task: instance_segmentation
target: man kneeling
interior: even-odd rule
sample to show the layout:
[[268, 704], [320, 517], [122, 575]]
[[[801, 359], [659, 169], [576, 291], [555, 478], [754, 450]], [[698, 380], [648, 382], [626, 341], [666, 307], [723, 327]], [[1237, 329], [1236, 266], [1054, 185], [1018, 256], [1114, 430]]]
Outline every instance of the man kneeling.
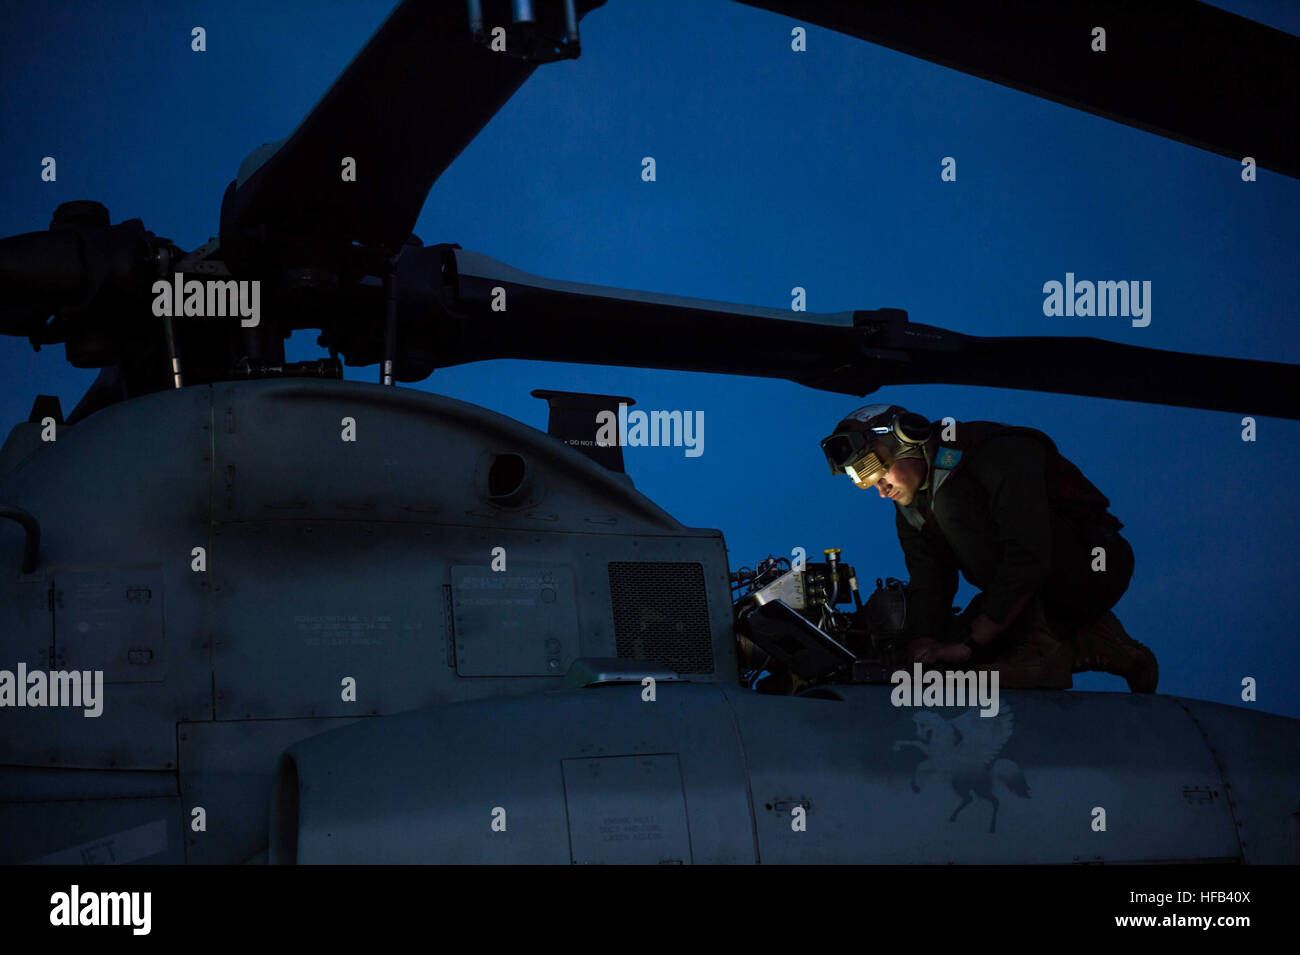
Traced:
[[[932, 664], [968, 664], [975, 669], [999, 669], [1003, 687], [1068, 688], [1074, 671], [1097, 670], [1124, 676], [1133, 692], [1155, 692], [1159, 666], [1151, 650], [1129, 637], [1110, 610], [1127, 589], [1134, 568], [1133, 550], [1119, 532], [1123, 525], [1107, 511], [1110, 502], [1039, 430], [983, 421], [951, 423], [938, 434], [931, 422], [896, 405], [872, 404], [849, 414], [821, 444], [833, 473], [846, 473], [860, 488], [873, 489], [896, 505], [896, 526], [910, 576], [907, 622], [912, 659]], [[960, 571], [981, 592], [958, 618], [950, 613]]]

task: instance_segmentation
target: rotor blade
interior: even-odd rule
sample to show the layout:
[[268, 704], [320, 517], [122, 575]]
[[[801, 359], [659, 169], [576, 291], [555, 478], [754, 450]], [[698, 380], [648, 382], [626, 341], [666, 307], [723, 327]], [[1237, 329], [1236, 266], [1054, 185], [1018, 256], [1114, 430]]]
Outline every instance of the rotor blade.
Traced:
[[[511, 358], [701, 371], [788, 379], [813, 388], [862, 396], [887, 385], [943, 383], [988, 386], [1080, 395], [1300, 419], [1299, 367], [1291, 364], [1169, 352], [1082, 337], [979, 338], [907, 321], [906, 313], [897, 309], [820, 314], [754, 307], [552, 280], [530, 275], [481, 254], [443, 246], [409, 251], [402, 259], [399, 347], [410, 368], [432, 369], [474, 361]], [[376, 359], [353, 352], [348, 361], [365, 364]], [[439, 281], [447, 288], [440, 297], [433, 289]]]
[[[888, 0], [738, 0], [743, 3], [864, 39], [929, 61], [1239, 160], [1249, 155], [1260, 166], [1300, 178], [1300, 138], [1295, 135], [1295, 117], [1300, 114], [1300, 38], [1193, 0], [983, 0], [917, 0], [905, 3]], [[1105, 29], [1105, 52], [1093, 50], [1095, 27]]]
[[[952, 351], [926, 348], [908, 350], [909, 362], [897, 366], [889, 383], [908, 384], [940, 383], [998, 387], [1099, 397], [1294, 419], [1300, 419], [1300, 365], [1166, 351], [1089, 338], [1055, 337], [1020, 337], [984, 338], [961, 335], [959, 347]], [[926, 326], [907, 326], [905, 332]]]
[[[250, 174], [242, 174], [223, 202], [221, 231], [224, 238], [263, 227], [271, 234], [346, 240], [396, 251], [408, 236], [433, 183], [530, 75], [537, 64], [486, 48], [473, 39], [464, 0], [403, 0], [296, 129]], [[355, 160], [355, 181], [342, 181], [343, 159]], [[605, 0], [578, 0], [579, 18]]]

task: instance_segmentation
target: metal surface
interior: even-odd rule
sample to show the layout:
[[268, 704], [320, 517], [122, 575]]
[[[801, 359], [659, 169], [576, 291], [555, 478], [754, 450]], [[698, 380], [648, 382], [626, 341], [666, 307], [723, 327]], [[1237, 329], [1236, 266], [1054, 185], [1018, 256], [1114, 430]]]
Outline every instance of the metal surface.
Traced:
[[565, 673], [578, 653], [578, 610], [571, 567], [547, 565], [522, 565], [516, 562], [510, 571], [496, 572], [489, 565], [451, 567], [457, 673], [463, 676], [552, 676]]
[[60, 571], [54, 575], [52, 603], [56, 657], [60, 668], [79, 670], [102, 670], [105, 683], [161, 682], [166, 677], [163, 576], [160, 567], [133, 569], [117, 568]]
[[0, 862], [49, 865], [176, 864], [184, 861], [179, 800], [174, 797], [87, 799], [51, 802], [0, 804], [0, 830], [6, 837], [0, 852]]
[[711, 673], [715, 671], [709, 610], [702, 564], [695, 563], [635, 562], [619, 561], [609, 563], [609, 580], [618, 656], [656, 662], [682, 674]]
[[[175, 722], [212, 717], [212, 676], [206, 575], [191, 572], [192, 548], [210, 545], [209, 505], [212, 469], [211, 388], [168, 390], [111, 407], [61, 432], [57, 441], [42, 444], [0, 479], [0, 500], [18, 501], [41, 520], [43, 561], [36, 576], [18, 576], [20, 527], [0, 521], [0, 559], [9, 570], [0, 574], [0, 632], [11, 668], [18, 659], [54, 668], [89, 666], [105, 669], [103, 714], [87, 719], [80, 708], [5, 709], [0, 737], [0, 765], [175, 771]], [[65, 586], [63, 608], [56, 606], [54, 592], [62, 580], [111, 582], [116, 591], [81, 601]], [[141, 585], [150, 591], [150, 603], [133, 603], [130, 591]], [[157, 651], [147, 659], [129, 656], [132, 649]]]
[[799, 610], [805, 609], [804, 584], [805, 576], [803, 572], [791, 571], [780, 576], [774, 581], [761, 589], [754, 594], [754, 602], [760, 606], [770, 601], [781, 600], [794, 609]]
[[[1219, 785], [1217, 769], [1201, 741], [1187, 734], [1183, 711], [1170, 699], [1123, 694], [1003, 690], [998, 715], [982, 718], [975, 708], [894, 707], [888, 686], [836, 686], [842, 701], [765, 697], [728, 687], [724, 692], [735, 709], [749, 764], [763, 862], [992, 863], [1160, 862], [1181, 859], [1239, 859], [1231, 817], [1222, 803], [1187, 803], [1182, 787]], [[806, 805], [807, 832], [792, 831], [790, 809], [796, 804]], [[1107, 831], [1092, 830], [1095, 807], [1106, 810]]]
[[[511, 862], [685, 861], [684, 840], [695, 862], [837, 863], [872, 862], [1040, 863], [1242, 861], [1234, 821], [1215, 760], [1198, 735], [1189, 735], [1181, 701], [1161, 697], [1036, 691], [1004, 692], [997, 716], [981, 717], [975, 708], [902, 708], [891, 705], [889, 687], [839, 686], [832, 699], [766, 696], [735, 688], [661, 684], [653, 703], [635, 686], [610, 686], [424, 710], [323, 735], [293, 746], [279, 775], [273, 829], [296, 833], [296, 855], [273, 862]], [[1243, 825], [1271, 827], [1259, 835], [1281, 849], [1289, 846], [1289, 816], [1261, 803], [1237, 804]], [[1276, 731], [1250, 754], [1261, 765], [1286, 766], [1300, 740], [1295, 721], [1278, 718]], [[1298, 797], [1293, 771], [1289, 779], [1275, 778], [1278, 804]], [[1230, 708], [1197, 703], [1216, 719], [1251, 719]], [[492, 829], [497, 809], [505, 809], [506, 830]], [[1104, 831], [1093, 823], [1105, 811]]]
[[1300, 811], [1300, 793], [1295, 782], [1300, 763], [1300, 735], [1295, 731], [1296, 721], [1283, 717], [1187, 699], [1176, 701], [1196, 723], [1222, 776], [1221, 799], [1234, 818], [1244, 861], [1265, 864], [1300, 864], [1300, 846], [1293, 841], [1296, 813]]
[[[49, 230], [0, 239], [0, 332], [64, 346], [72, 364], [104, 371], [51, 443], [36, 420], [17, 424], [0, 452], [0, 535], [0, 665], [102, 670], [104, 713], [89, 719], [80, 708], [17, 707], [0, 713], [0, 862], [480, 862], [575, 863], [1300, 861], [1300, 722], [1194, 701], [1112, 694], [1005, 692], [994, 718], [966, 709], [896, 707], [884, 686], [815, 686], [798, 696], [768, 696], [739, 688], [726, 547], [719, 531], [685, 527], [635, 489], [615, 453], [595, 455], [480, 407], [390, 386], [453, 364], [507, 357], [780, 376], [816, 388], [861, 395], [889, 383], [976, 383], [1300, 418], [1294, 366], [1064, 338], [980, 338], [913, 322], [893, 308], [815, 315], [547, 279], [443, 242], [426, 248], [409, 233], [431, 185], [530, 74], [536, 60], [578, 52], [577, 19], [600, 2], [519, 4], [508, 57], [482, 46], [502, 4], [402, 2], [288, 138], [250, 152], [221, 204], [221, 238], [188, 255], [132, 219], [114, 226], [97, 203], [61, 205]], [[1117, 47], [1107, 76], [1036, 58], [1034, 5], [928, 5], [956, 17], [1009, 16], [983, 43], [887, 5], [811, 2], [799, 6], [811, 20], [1234, 156], [1250, 148], [1262, 164], [1294, 175], [1295, 60], [1296, 39], [1184, 2], [1195, 43], [1124, 5], [1085, 6], [1145, 29], [1157, 83], [1132, 83], [1132, 55]], [[267, 280], [266, 323], [226, 333], [149, 321], [154, 338], [136, 337], [143, 291], [172, 258], [186, 274]], [[284, 338], [319, 327], [329, 360], [285, 363]], [[379, 363], [384, 386], [338, 381], [343, 364]], [[1198, 71], [1175, 68], [1219, 43], [1243, 51]], [[531, 34], [533, 16], [563, 24], [563, 49]], [[340, 142], [362, 172], [352, 182], [339, 178]], [[209, 814], [208, 832], [190, 826], [196, 808]], [[499, 288], [509, 293], [509, 312], [491, 307]]]
[[[271, 862], [495, 863], [510, 862], [565, 864], [575, 861], [647, 859], [715, 864], [756, 861], [743, 762], [729, 708], [717, 687], [677, 683], [659, 685], [657, 702], [643, 702], [641, 686], [607, 686], [432, 708], [325, 734], [292, 746], [278, 776], [272, 820], [272, 846], [283, 845], [286, 827], [298, 835], [295, 860], [273, 853]], [[660, 832], [654, 846], [628, 847], [635, 825], [644, 833]], [[637, 780], [659, 794], [672, 793], [668, 804], [649, 808]], [[492, 828], [498, 810], [504, 810], [504, 830]], [[649, 767], [620, 757], [653, 757]], [[689, 857], [682, 844], [689, 830]], [[677, 769], [681, 786], [673, 790]]]
[[[914, 0], [906, 5], [884, 0], [738, 0], [743, 3], [799, 18], [985, 79], [1238, 160], [1250, 154], [1264, 167], [1300, 178], [1300, 143], [1294, 135], [1294, 118], [1300, 110], [1300, 39], [1205, 3], [1182, 0], [1054, 0], [1048, 5], [1035, 0]], [[1095, 27], [1106, 29], [1106, 51], [1094, 50]]]
[[575, 864], [688, 864], [692, 861], [691, 842], [680, 767], [675, 753], [574, 759], [562, 761], [568, 827], [570, 835], [570, 861]]
[[[354, 719], [242, 720], [178, 724], [177, 735], [185, 833], [185, 862], [204, 864], [235, 864], [265, 860], [269, 804], [279, 755], [288, 745], [334, 728], [349, 725]], [[194, 808], [204, 808], [208, 820], [205, 831], [196, 831], [192, 826]]]
[[[398, 5], [290, 136], [261, 154], [232, 182], [222, 209], [222, 241], [264, 228], [274, 235], [339, 238], [396, 251], [409, 234], [432, 184], [534, 71], [536, 64], [494, 53], [474, 41], [464, 3], [406, 0]], [[348, 129], [347, 154], [355, 158], [359, 172], [355, 182], [341, 182], [339, 130]], [[580, 18], [604, 0], [582, 0], [576, 12]]]
[[[188, 859], [229, 862], [260, 859], [265, 803], [280, 750], [289, 743], [301, 788], [300, 858], [317, 861], [624, 861], [658, 853], [663, 861], [1163, 861], [1179, 859], [1287, 860], [1299, 795], [1296, 721], [1205, 704], [1107, 694], [1007, 693], [998, 718], [891, 707], [887, 687], [837, 686], [831, 699], [768, 697], [729, 685], [736, 670], [725, 548], [718, 532], [684, 528], [605, 468], [543, 433], [462, 403], [370, 384], [262, 380], [170, 391], [103, 410], [17, 462], [0, 491], [44, 518], [48, 560], [38, 575], [16, 575], [20, 547], [10, 548], [0, 607], [8, 647], [30, 663], [99, 659], [111, 674], [102, 718], [86, 720], [79, 710], [7, 710], [0, 740], [5, 831], [84, 820], [69, 836], [13, 843], [33, 859], [84, 849], [155, 820], [135, 805], [164, 806], [179, 828], [197, 804], [225, 819], [226, 842], [187, 832]], [[121, 442], [141, 444], [160, 421], [177, 439], [130, 459], [151, 463], [102, 475], [119, 507], [97, 515], [118, 535], [111, 543], [79, 532], [92, 515], [66, 482]], [[571, 657], [632, 657], [659, 648], [662, 657], [632, 683], [528, 694], [563, 686]], [[512, 507], [488, 500], [488, 461], [503, 450], [528, 458], [535, 474], [529, 495]], [[338, 425], [345, 410], [357, 419], [361, 440], [396, 441], [411, 452], [407, 468], [373, 453], [349, 457], [347, 475], [311, 463], [345, 455]], [[505, 606], [455, 611], [469, 579], [526, 582], [515, 628]], [[112, 775], [87, 776], [95, 768], [152, 770], [181, 784], [181, 802]], [[674, 795], [659, 814], [645, 810], [645, 793], [671, 790], [670, 757], [680, 772], [682, 822]], [[970, 731], [1009, 730], [987, 762], [971, 761]], [[586, 776], [569, 803], [565, 780], [582, 765], [611, 766], [606, 789]], [[708, 670], [658, 681], [652, 702], [639, 681], [656, 666], [687, 670]], [[384, 719], [315, 736], [331, 722], [373, 714]], [[119, 655], [150, 643], [164, 652], [144, 665]], [[118, 682], [136, 666], [154, 667], [150, 681]], [[1107, 833], [1089, 828], [1094, 806], [1108, 811]], [[113, 547], [142, 559], [136, 568], [112, 563]], [[492, 570], [492, 550], [504, 546], [509, 571]], [[206, 547], [206, 570], [192, 570], [192, 546]], [[0, 545], [21, 543], [22, 528], [7, 524]], [[508, 812], [505, 832], [489, 828], [497, 805]], [[791, 812], [805, 810], [808, 830], [791, 830]], [[181, 858], [170, 837], [158, 857]], [[346, 678], [357, 681], [354, 701], [340, 691]], [[479, 466], [447, 470], [450, 455]], [[92, 799], [49, 801], [56, 791]]]

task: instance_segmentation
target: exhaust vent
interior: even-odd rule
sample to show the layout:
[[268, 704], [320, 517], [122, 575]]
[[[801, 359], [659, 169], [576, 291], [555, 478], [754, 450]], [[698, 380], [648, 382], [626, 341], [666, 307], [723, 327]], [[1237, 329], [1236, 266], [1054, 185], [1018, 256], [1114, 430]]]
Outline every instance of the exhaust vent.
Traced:
[[713, 673], [714, 667], [703, 566], [697, 562], [612, 562], [608, 565], [617, 657], [652, 661], [680, 673]]

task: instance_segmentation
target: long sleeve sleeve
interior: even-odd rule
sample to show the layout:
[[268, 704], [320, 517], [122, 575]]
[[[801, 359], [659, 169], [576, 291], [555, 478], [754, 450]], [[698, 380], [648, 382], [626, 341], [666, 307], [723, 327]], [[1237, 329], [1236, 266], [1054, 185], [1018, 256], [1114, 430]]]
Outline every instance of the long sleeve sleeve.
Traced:
[[929, 637], [942, 638], [952, 620], [951, 608], [958, 584], [958, 567], [941, 540], [932, 539], [912, 527], [899, 509], [896, 514], [896, 525], [910, 579], [905, 629], [909, 637]]

